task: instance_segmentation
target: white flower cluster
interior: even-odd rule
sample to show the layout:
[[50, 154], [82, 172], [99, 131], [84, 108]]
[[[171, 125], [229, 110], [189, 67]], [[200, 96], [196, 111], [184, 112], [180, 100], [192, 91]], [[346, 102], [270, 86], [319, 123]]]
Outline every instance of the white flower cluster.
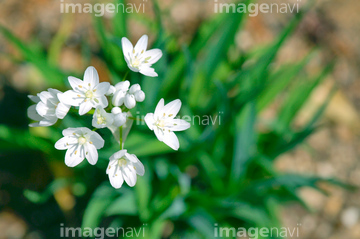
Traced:
[[[49, 89], [29, 98], [35, 103], [28, 108], [28, 117], [36, 122], [29, 125], [30, 127], [49, 126], [54, 125], [58, 119], [63, 119], [69, 111], [78, 109], [78, 115], [93, 114], [92, 122], [93, 130], [83, 127], [65, 129], [62, 133], [64, 137], [56, 141], [55, 148], [59, 150], [66, 150], [65, 159], [65, 164], [70, 167], [75, 167], [86, 158], [91, 165], [95, 165], [98, 160], [98, 150], [104, 147], [105, 141], [95, 130], [104, 128], [108, 128], [120, 145], [120, 150], [112, 155], [106, 171], [111, 184], [115, 188], [120, 188], [124, 181], [131, 187], [136, 184], [137, 175], [144, 176], [145, 170], [143, 165], [135, 154], [130, 154], [124, 148], [124, 142], [131, 128], [133, 120], [130, 110], [135, 107], [137, 102], [144, 102], [145, 94], [138, 83], [130, 86], [130, 81], [122, 81], [113, 86], [106, 82], [100, 82], [98, 73], [94, 67], [90, 66], [85, 71], [83, 80], [71, 76], [67, 78], [72, 89], [63, 93], [55, 89]], [[175, 118], [181, 108], [181, 101], [177, 99], [165, 105], [162, 98], [156, 107], [155, 113], [148, 113], [145, 117], [146, 124], [155, 134], [159, 141], [163, 142], [176, 151], [179, 147], [179, 141], [174, 132], [188, 129], [191, 125], [183, 120]], [[122, 46], [125, 59], [130, 69], [148, 76], [154, 77], [158, 75], [151, 66], [161, 58], [162, 54], [161, 50], [155, 49], [146, 51], [148, 38], [145, 34], [134, 47], [127, 38], [122, 38]], [[108, 98], [112, 97], [110, 104]]]

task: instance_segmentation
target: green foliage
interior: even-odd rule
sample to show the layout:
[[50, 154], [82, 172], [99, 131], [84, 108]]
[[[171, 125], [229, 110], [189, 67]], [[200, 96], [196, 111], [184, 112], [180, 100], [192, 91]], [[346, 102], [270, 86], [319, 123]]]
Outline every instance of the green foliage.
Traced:
[[[107, 217], [125, 227], [141, 227], [143, 223], [148, 223], [148, 238], [161, 238], [164, 227], [170, 220], [175, 226], [171, 238], [212, 238], [215, 222], [222, 226], [245, 227], [257, 226], [268, 227], [280, 227], [277, 208], [285, 203], [296, 202], [306, 206], [298, 196], [298, 188], [311, 187], [320, 190], [319, 183], [329, 183], [349, 187], [333, 179], [322, 179], [317, 177], [277, 173], [272, 164], [278, 156], [295, 148], [317, 129], [317, 122], [331, 97], [319, 109], [310, 121], [300, 129], [294, 127], [294, 120], [313, 91], [331, 70], [331, 64], [316, 76], [308, 76], [304, 69], [316, 52], [310, 54], [299, 62], [274, 67], [276, 55], [301, 20], [302, 13], [296, 15], [275, 42], [253, 54], [249, 51], [239, 55], [235, 61], [230, 59], [230, 53], [234, 48], [235, 36], [247, 18], [244, 14], [220, 14], [202, 24], [190, 43], [181, 47], [177, 39], [163, 28], [160, 10], [155, 2], [156, 20], [147, 24], [157, 37], [153, 47], [162, 49], [165, 55], [155, 66], [159, 78], [150, 78], [130, 73], [129, 80], [140, 82], [147, 96], [146, 101], [137, 109], [143, 114], [153, 111], [156, 104], [161, 97], [165, 97], [166, 102], [178, 98], [183, 102], [182, 115], [198, 116], [189, 130], [178, 134], [181, 146], [179, 152], [175, 152], [159, 141], [143, 126], [133, 125], [133, 130], [124, 144], [129, 152], [136, 154], [145, 165], [145, 177], [139, 178], [135, 188], [124, 186], [119, 190], [112, 189], [108, 181], [94, 179], [84, 182], [88, 188], [96, 187], [85, 209], [81, 227], [96, 227]], [[121, 50], [121, 37], [128, 36], [128, 14], [116, 14], [110, 23], [110, 29], [106, 28], [103, 18], [93, 17], [94, 27], [101, 51], [97, 53], [105, 61], [115, 83], [124, 77], [127, 69]], [[9, 31], [2, 27], [1, 32], [23, 56], [24, 60], [32, 64], [40, 71], [51, 86], [63, 86], [64, 73], [53, 63], [57, 62], [56, 53], [64, 40], [63, 35], [56, 38], [50, 58], [21, 41]], [[51, 147], [65, 125], [59, 125], [59, 130], [54, 134], [49, 130], [45, 136], [16, 130], [2, 124], [0, 131], [1, 147], [9, 149], [19, 147], [39, 150], [48, 155], [59, 155], [58, 161], [62, 161], [61, 155]], [[277, 100], [282, 103], [277, 116], [269, 125], [266, 133], [257, 130], [261, 112]], [[42, 194], [26, 190], [23, 194], [33, 202], [44, 203], [61, 184], [52, 185]], [[78, 178], [90, 168], [88, 164], [74, 171]], [[103, 152], [108, 157], [118, 145], [107, 145]], [[204, 116], [211, 116], [216, 123], [207, 125]], [[132, 16], [140, 22], [149, 21], [142, 16]], [[100, 159], [102, 165], [108, 164], [106, 158]], [[68, 115], [69, 120], [76, 120], [76, 116]]]

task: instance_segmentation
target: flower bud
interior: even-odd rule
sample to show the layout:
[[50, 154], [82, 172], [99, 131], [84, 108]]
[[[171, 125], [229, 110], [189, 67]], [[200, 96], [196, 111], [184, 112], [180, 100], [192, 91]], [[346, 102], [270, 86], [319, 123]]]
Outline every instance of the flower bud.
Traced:
[[127, 114], [125, 113], [119, 113], [117, 114], [116, 114], [113, 116], [114, 120], [113, 125], [117, 127], [119, 127], [125, 124], [127, 119], [127, 116], [126, 118]]
[[112, 104], [115, 106], [121, 106], [124, 102], [125, 97], [126, 93], [125, 91], [116, 91], [114, 94], [113, 98], [112, 99]]
[[144, 101], [145, 97], [145, 93], [142, 91], [140, 90], [136, 92], [135, 93], [134, 95], [137, 102], [141, 102]]
[[123, 113], [122, 112], [121, 108], [117, 107], [115, 107], [111, 110], [112, 114], [116, 115], [117, 114]]
[[130, 95], [131, 94], [135, 94], [134, 93], [141, 90], [141, 88], [139, 84], [135, 84], [131, 86], [129, 90]]
[[116, 90], [125, 91], [127, 91], [129, 89], [130, 83], [130, 82], [126, 80], [127, 81], [124, 81], [120, 82], [115, 85]]
[[136, 104], [135, 96], [132, 94], [127, 94], [125, 97], [124, 103], [127, 108], [130, 109], [134, 108]]

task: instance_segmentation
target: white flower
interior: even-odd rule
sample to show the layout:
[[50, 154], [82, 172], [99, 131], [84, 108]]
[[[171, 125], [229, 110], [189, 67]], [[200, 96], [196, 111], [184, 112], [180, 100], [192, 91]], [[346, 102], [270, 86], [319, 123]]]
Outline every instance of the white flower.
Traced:
[[127, 113], [122, 111], [119, 107], [114, 107], [111, 112], [112, 112], [112, 116], [114, 120], [113, 119], [113, 124], [115, 127], [119, 127], [125, 124], [127, 119]]
[[128, 91], [130, 86], [130, 82], [126, 80], [127, 81], [124, 81], [120, 82], [115, 85], [115, 93], [113, 94], [112, 103], [115, 106], [120, 106], [124, 104], [125, 97], [127, 92]]
[[145, 172], [144, 166], [134, 154], [127, 153], [127, 150], [120, 150], [112, 155], [106, 171], [109, 177], [110, 182], [113, 187], [117, 189], [121, 187], [124, 181], [131, 187], [135, 186], [137, 179], [137, 174], [143, 176]]
[[117, 84], [116, 83], [115, 89], [116, 87], [116, 91], [114, 94], [112, 101], [114, 106], [121, 106], [123, 103], [128, 109], [132, 109], [136, 106], [136, 102], [140, 102], [144, 101], [145, 97], [145, 93], [141, 90], [141, 88], [139, 84], [135, 84], [130, 87], [130, 89], [129, 90], [130, 82], [128, 81], [124, 81]]
[[163, 142], [173, 149], [178, 151], [179, 146], [179, 142], [177, 137], [173, 131], [182, 131], [190, 128], [190, 123], [184, 120], [180, 119], [175, 119], [175, 117], [179, 111], [181, 106], [181, 101], [178, 99], [171, 102], [164, 106], [164, 99], [161, 99], [157, 105], [154, 113], [148, 113], [144, 118], [146, 123], [151, 130], [153, 130], [159, 141]]
[[162, 51], [159, 49], [153, 49], [147, 51], [148, 37], [147, 35], [143, 35], [139, 40], [134, 48], [132, 44], [126, 37], [122, 37], [122, 46], [124, 57], [130, 69], [135, 72], [139, 72], [144, 75], [152, 77], [159, 76], [152, 67], [151, 69], [152, 64], [156, 63], [162, 56]]
[[62, 95], [63, 93], [55, 89], [48, 88], [48, 91], [44, 91], [40, 93], [35, 96], [30, 95], [28, 96], [33, 102], [38, 104], [29, 107], [27, 111], [29, 118], [40, 122], [33, 123], [28, 126], [32, 127], [45, 126], [50, 126], [56, 123], [58, 119], [63, 119], [66, 115], [70, 109], [70, 105], [65, 104], [61, 103], [58, 97]]
[[108, 127], [112, 125], [114, 121], [113, 116], [111, 113], [107, 113], [101, 106], [97, 106], [97, 107], [94, 113], [92, 122], [92, 126], [96, 128], [103, 128]]
[[97, 149], [101, 149], [104, 145], [104, 141], [101, 136], [97, 133], [85, 127], [81, 127], [77, 128], [69, 128], [62, 131], [64, 137], [58, 140], [55, 145], [55, 148], [59, 150], [67, 150], [65, 157], [65, 164], [70, 167], [73, 167], [79, 164], [86, 158], [91, 165], [95, 165], [98, 159], [98, 154]]
[[110, 85], [108, 82], [99, 83], [99, 77], [97, 72], [94, 67], [91, 66], [86, 69], [83, 81], [79, 79], [72, 76], [68, 77], [69, 82], [73, 90], [66, 91], [60, 98], [61, 102], [74, 106], [79, 106], [79, 114], [84, 115], [93, 108], [100, 106], [105, 109], [108, 105], [108, 101], [105, 95], [109, 91]]

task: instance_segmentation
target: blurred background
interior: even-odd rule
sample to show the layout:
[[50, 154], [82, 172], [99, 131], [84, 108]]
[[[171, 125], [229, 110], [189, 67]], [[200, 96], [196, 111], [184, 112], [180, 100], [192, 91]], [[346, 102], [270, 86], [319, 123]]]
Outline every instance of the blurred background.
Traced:
[[[140, 227], [147, 222], [149, 233], [144, 238], [213, 238], [214, 222], [224, 226], [243, 227], [259, 226], [292, 227], [300, 226], [300, 239], [360, 239], [360, 192], [356, 189], [360, 184], [360, 120], [360, 23], [360, 2], [356, 0], [331, 0], [301, 1], [302, 15], [269, 13], [251, 17], [241, 14], [214, 14], [214, 1], [190, 0], [129, 1], [128, 3], [144, 4], [145, 13], [113, 14], [107, 13], [102, 17], [94, 17], [90, 14], [60, 14], [60, 0], [0, 0], [0, 193], [0, 239], [27, 238], [59, 238], [60, 223], [74, 227], [119, 226]], [[151, 48], [161, 48], [165, 56], [154, 66], [160, 77], [153, 79], [131, 73], [128, 78], [133, 83], [140, 83], [148, 99], [135, 110], [144, 114], [153, 111], [158, 100], [163, 96], [166, 102], [179, 97], [183, 102], [182, 115], [214, 115], [224, 111], [222, 125], [194, 125], [188, 132], [180, 133], [180, 151], [175, 153], [161, 143], [142, 125], [132, 132], [124, 146], [146, 164], [146, 174], [133, 189], [124, 185], [120, 190], [111, 189], [105, 171], [108, 158], [117, 147], [105, 130], [100, 134], [109, 140], [95, 168], [84, 163], [72, 170], [64, 165], [64, 152], [55, 151], [53, 145], [61, 136], [61, 130], [72, 125], [89, 125], [89, 118], [81, 119], [74, 115], [68, 116], [63, 122], [48, 128], [28, 128], [27, 107], [31, 104], [26, 95], [36, 94], [51, 87], [64, 91], [68, 88], [66, 76], [72, 75], [81, 78], [87, 66], [92, 65], [98, 70], [101, 81], [119, 82], [127, 70], [118, 40], [125, 35], [134, 43], [144, 34], [149, 34]], [[298, 3], [292, 0], [271, 0], [275, 3]]]

